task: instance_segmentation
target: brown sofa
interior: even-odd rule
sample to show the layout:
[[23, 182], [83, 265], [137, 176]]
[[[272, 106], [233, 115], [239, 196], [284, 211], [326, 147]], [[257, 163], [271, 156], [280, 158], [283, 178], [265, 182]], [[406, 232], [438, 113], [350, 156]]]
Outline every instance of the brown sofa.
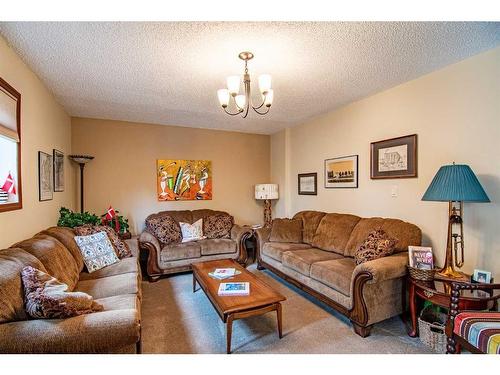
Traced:
[[[258, 269], [266, 268], [337, 310], [350, 319], [357, 334], [363, 337], [369, 336], [372, 326], [376, 323], [401, 313], [404, 288], [404, 279], [408, 257], [407, 251], [408, 245], [421, 245], [421, 230], [415, 225], [397, 219], [377, 218], [361, 218], [355, 215], [328, 213], [313, 211], [301, 211], [293, 217], [302, 220], [302, 243], [287, 243], [270, 241], [271, 228], [264, 228], [256, 230], [258, 252]], [[397, 240], [395, 253], [390, 256], [370, 261], [357, 265], [353, 258], [357, 248], [361, 245], [371, 231], [380, 228]]]
[[[8, 249], [0, 250], [0, 353], [140, 353], [141, 323], [141, 276], [138, 264], [138, 251], [137, 240], [126, 240], [134, 256], [120, 260], [120, 262], [91, 273], [84, 271], [84, 263], [74, 238], [73, 229], [61, 227], [51, 227], [26, 240], [17, 243]], [[104, 307], [104, 311], [63, 319], [29, 319], [24, 309], [22, 280], [20, 275], [22, 269], [26, 264], [48, 273], [69, 286], [69, 290], [86, 292]]]
[[[156, 281], [162, 275], [188, 271], [191, 270], [191, 264], [198, 262], [220, 259], [225, 259], [229, 258], [237, 260], [240, 264], [245, 265], [248, 257], [245, 246], [245, 240], [253, 234], [250, 228], [240, 226], [235, 224], [231, 230], [231, 235], [229, 239], [206, 239], [192, 242], [172, 244], [163, 246], [154, 235], [145, 230], [141, 234], [139, 238], [139, 245], [141, 249], [148, 252], [148, 257], [146, 271], [151, 281]], [[148, 216], [147, 220], [154, 217], [171, 216], [176, 222], [184, 222], [192, 224], [201, 218], [205, 218], [212, 215], [224, 214], [229, 215], [225, 212], [206, 209], [200, 209], [191, 211], [187, 210], [177, 211], [164, 211]]]

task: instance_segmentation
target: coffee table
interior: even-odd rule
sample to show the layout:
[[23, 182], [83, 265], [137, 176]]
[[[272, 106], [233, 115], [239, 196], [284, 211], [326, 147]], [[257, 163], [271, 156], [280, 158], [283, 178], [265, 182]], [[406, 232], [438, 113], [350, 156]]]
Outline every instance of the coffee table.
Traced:
[[[207, 296], [223, 322], [226, 323], [226, 334], [227, 354], [231, 353], [232, 324], [234, 320], [240, 319], [263, 314], [274, 311], [277, 313], [278, 332], [280, 340], [282, 337], [282, 308], [281, 304], [286, 298], [274, 290], [261, 280], [234, 261], [230, 259], [219, 260], [196, 263], [192, 265], [193, 275], [193, 292], [196, 292], [196, 284], [198, 283]], [[250, 294], [247, 296], [218, 296], [218, 289], [221, 282], [250, 282]], [[217, 268], [235, 268], [242, 273], [226, 280], [218, 280], [209, 276], [208, 273], [213, 271]]]

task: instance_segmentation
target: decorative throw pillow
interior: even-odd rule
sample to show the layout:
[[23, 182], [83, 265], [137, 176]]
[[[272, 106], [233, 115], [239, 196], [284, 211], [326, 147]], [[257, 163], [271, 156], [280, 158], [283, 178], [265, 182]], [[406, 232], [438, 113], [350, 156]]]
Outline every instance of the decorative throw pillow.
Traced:
[[128, 246], [126, 242], [121, 239], [114, 229], [108, 226], [100, 225], [91, 225], [88, 224], [74, 228], [76, 235], [81, 236], [85, 236], [96, 233], [104, 231], [107, 235], [119, 259], [127, 258], [132, 256], [132, 253]]
[[393, 238], [390, 238], [385, 231], [381, 229], [377, 229], [369, 233], [367, 238], [360, 246], [357, 250], [355, 254], [355, 261], [357, 265], [361, 264], [365, 262], [380, 258], [387, 256], [392, 255], [395, 249], [395, 246], [398, 240]]
[[182, 236], [182, 243], [187, 242], [201, 240], [207, 238], [203, 236], [203, 219], [198, 219], [195, 223], [191, 224], [182, 222], [179, 223], [181, 228]]
[[175, 243], [180, 243], [182, 239], [181, 229], [178, 223], [170, 216], [164, 216], [160, 217], [154, 217], [146, 219], [146, 230], [158, 239], [158, 241], [164, 245], [167, 245]]
[[303, 238], [302, 237], [302, 219], [285, 219], [274, 219], [272, 222], [272, 226], [269, 241], [274, 242], [301, 243]]
[[203, 232], [206, 237], [210, 239], [223, 238], [230, 238], [231, 234], [231, 230], [234, 224], [234, 219], [232, 216], [223, 214], [207, 216], [203, 221]]
[[74, 238], [81, 251], [83, 259], [89, 273], [90, 273], [120, 261], [119, 260], [106, 233], [103, 231], [97, 233], [85, 236], [75, 236]]
[[99, 311], [103, 311], [103, 306], [93, 300], [91, 296], [82, 292], [67, 292], [68, 286], [48, 274], [41, 271], [30, 266], [24, 266], [21, 272], [22, 282], [24, 287], [25, 301], [25, 309], [28, 315], [34, 318], [42, 318], [46, 319], [55, 318], [66, 318]]

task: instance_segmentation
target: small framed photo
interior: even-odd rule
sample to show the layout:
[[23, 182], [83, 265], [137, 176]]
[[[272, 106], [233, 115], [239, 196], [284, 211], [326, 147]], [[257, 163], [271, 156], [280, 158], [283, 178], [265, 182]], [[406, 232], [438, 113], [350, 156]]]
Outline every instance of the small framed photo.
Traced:
[[53, 164], [54, 192], [64, 192], [64, 153], [58, 150], [53, 149]]
[[53, 198], [53, 156], [44, 152], [39, 151], [38, 154], [39, 192], [39, 201], [43, 201], [52, 200]]
[[473, 280], [479, 283], [490, 283], [491, 281], [491, 272], [490, 272], [483, 270], [475, 269], [473, 275]]
[[371, 143], [370, 162], [371, 168], [370, 178], [373, 179], [408, 178], [417, 177], [417, 135], [414, 134]]
[[325, 188], [358, 188], [358, 154], [349, 156], [334, 158], [325, 160]]
[[302, 174], [298, 174], [298, 194], [301, 195], [317, 195], [317, 173], [304, 173]]

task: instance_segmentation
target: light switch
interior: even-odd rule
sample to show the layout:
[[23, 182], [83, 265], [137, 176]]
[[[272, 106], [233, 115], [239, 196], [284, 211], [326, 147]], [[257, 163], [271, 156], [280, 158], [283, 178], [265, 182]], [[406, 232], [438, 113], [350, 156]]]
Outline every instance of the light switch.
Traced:
[[393, 185], [391, 189], [391, 197], [396, 198], [398, 195], [398, 189], [397, 185]]

